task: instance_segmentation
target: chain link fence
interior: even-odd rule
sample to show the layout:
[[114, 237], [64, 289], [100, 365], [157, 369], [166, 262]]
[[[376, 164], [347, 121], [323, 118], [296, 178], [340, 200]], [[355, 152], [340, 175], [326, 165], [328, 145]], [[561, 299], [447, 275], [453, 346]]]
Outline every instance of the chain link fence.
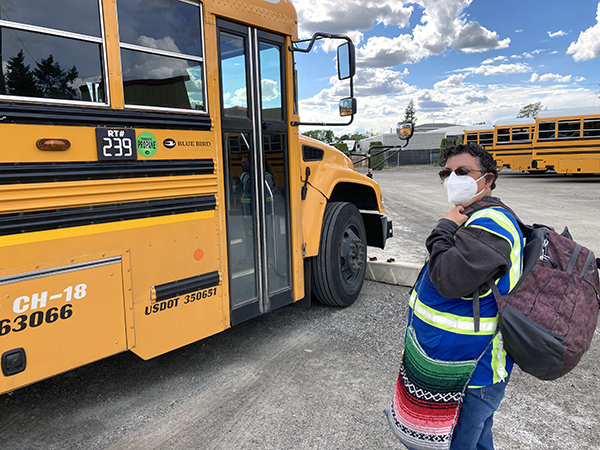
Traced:
[[[414, 165], [428, 165], [433, 166], [438, 164], [440, 148], [432, 149], [398, 150], [386, 150], [386, 158], [390, 158], [384, 163], [384, 168], [397, 168], [401, 166]], [[354, 154], [350, 157], [355, 164], [355, 168], [368, 169], [368, 160], [357, 162], [355, 162], [367, 156], [363, 154]]]

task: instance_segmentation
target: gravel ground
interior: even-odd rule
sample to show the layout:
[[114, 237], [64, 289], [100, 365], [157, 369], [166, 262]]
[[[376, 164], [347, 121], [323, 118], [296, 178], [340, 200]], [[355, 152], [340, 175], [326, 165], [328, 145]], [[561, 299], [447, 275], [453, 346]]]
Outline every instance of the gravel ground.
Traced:
[[[362, 449], [402, 449], [388, 429], [383, 413], [391, 400], [400, 360], [409, 288], [367, 281], [357, 302], [346, 310], [316, 305], [309, 309], [292, 305], [244, 323], [222, 333], [145, 362], [130, 353], [124, 353], [0, 396], [0, 449], [200, 449], [205, 450]], [[600, 449], [600, 336], [596, 336], [589, 351], [575, 370], [557, 381], [543, 382], [515, 370], [497, 415], [494, 430], [497, 450], [535, 450]], [[598, 178], [531, 177], [507, 173], [501, 176], [497, 193], [528, 222], [535, 220], [561, 226], [568, 222], [575, 238], [598, 250]], [[396, 236], [379, 258], [395, 257], [396, 261], [421, 262], [425, 255], [423, 242], [437, 219], [449, 208], [432, 168], [414, 168], [375, 174], [383, 188], [389, 215], [394, 219]], [[542, 198], [535, 197], [535, 191], [549, 194]]]

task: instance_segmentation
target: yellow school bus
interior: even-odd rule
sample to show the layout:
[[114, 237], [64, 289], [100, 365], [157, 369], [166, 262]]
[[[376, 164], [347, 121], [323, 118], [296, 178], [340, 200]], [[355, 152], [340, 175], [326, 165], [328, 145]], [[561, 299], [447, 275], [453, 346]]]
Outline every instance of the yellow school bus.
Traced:
[[535, 126], [535, 120], [531, 118], [519, 118], [515, 119], [500, 119], [495, 122], [494, 131], [494, 143], [491, 152], [499, 168], [507, 168], [516, 171], [533, 171], [532, 163], [533, 157], [533, 137]]
[[[354, 302], [362, 287], [366, 266], [366, 245], [383, 247], [393, 228], [384, 211], [379, 187], [374, 181], [354, 171], [351, 161], [332, 147], [300, 136], [294, 54], [309, 50], [319, 38], [342, 39], [338, 59], [340, 79], [348, 79], [351, 93], [354, 58], [349, 38], [319, 34], [308, 42], [298, 40], [296, 14], [290, 0], [247, 0], [65, 0], [58, 2], [24, 0], [1, 3], [2, 76], [0, 80], [0, 344], [1, 363], [0, 392], [5, 392], [129, 349], [145, 360], [219, 332], [234, 325], [293, 302], [310, 300], [311, 292], [323, 303], [344, 306]], [[357, 105], [351, 95], [340, 102], [341, 115], [353, 115]]]
[[558, 173], [567, 174], [583, 174], [600, 173], [600, 107], [595, 107], [539, 111], [536, 118], [536, 134], [534, 144], [534, 163], [538, 169], [552, 169]]
[[465, 128], [464, 143], [466, 144], [471, 143], [476, 144], [481, 146], [487, 150], [490, 151], [493, 145], [494, 133], [494, 125], [486, 124], [479, 124], [475, 125], [470, 125]]

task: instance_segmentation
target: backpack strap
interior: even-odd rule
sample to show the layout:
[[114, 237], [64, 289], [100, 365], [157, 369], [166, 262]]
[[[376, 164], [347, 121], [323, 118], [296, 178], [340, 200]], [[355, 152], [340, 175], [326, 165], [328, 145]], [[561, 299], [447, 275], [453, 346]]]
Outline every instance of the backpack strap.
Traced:
[[473, 307], [474, 328], [474, 332], [477, 333], [480, 331], [480, 310], [479, 293], [479, 289], [478, 289], [474, 292], [472, 301]]
[[[511, 208], [506, 205], [499, 200], [481, 200], [466, 207], [461, 213], [469, 216], [479, 210], [489, 207], [496, 206], [504, 208], [512, 214], [515, 218], [519, 227], [524, 235], [526, 235], [534, 228], [524, 224], [514, 212]], [[482, 284], [473, 294], [473, 306], [474, 328], [474, 332], [477, 333], [480, 331], [480, 304], [479, 300], [481, 287], [486, 287], [492, 290], [492, 291], [497, 302], [500, 296], [500, 295], [497, 287], [493, 279], [491, 279]]]
[[504, 208], [508, 211], [515, 217], [516, 221], [524, 236], [528, 236], [529, 232], [533, 230], [532, 226], [524, 224], [514, 211], [509, 207], [499, 200], [495, 199], [487, 200], [482, 200], [473, 203], [463, 209], [462, 214], [469, 216], [475, 212], [482, 209], [495, 206]]

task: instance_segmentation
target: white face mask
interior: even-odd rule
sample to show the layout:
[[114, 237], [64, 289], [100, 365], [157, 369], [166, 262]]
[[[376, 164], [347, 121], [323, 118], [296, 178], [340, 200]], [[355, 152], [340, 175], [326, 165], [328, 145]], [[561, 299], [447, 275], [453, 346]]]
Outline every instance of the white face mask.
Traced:
[[478, 192], [477, 191], [477, 182], [486, 176], [486, 174], [476, 180], [468, 175], [460, 176], [452, 172], [449, 177], [444, 180], [444, 186], [446, 190], [449, 202], [458, 205], [464, 205], [482, 192], [485, 188]]

